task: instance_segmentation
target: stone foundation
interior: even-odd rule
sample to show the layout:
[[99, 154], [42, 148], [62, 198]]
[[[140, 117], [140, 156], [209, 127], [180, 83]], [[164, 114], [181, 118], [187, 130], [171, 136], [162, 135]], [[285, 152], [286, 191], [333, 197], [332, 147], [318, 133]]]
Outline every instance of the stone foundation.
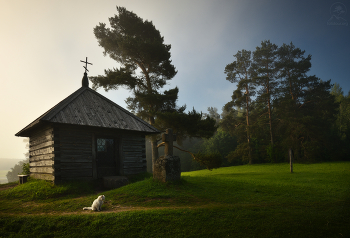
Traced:
[[181, 176], [181, 167], [180, 158], [177, 156], [172, 156], [168, 155], [166, 156], [162, 156], [155, 162], [153, 174], [153, 178], [163, 182], [173, 181], [177, 181], [180, 180]]

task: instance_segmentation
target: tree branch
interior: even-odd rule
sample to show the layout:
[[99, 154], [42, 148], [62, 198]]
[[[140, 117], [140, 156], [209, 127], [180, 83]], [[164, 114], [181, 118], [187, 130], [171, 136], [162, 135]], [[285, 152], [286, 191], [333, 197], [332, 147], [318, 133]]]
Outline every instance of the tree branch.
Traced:
[[305, 102], [298, 107], [301, 108], [304, 104], [312, 102], [313, 101], [309, 101]]

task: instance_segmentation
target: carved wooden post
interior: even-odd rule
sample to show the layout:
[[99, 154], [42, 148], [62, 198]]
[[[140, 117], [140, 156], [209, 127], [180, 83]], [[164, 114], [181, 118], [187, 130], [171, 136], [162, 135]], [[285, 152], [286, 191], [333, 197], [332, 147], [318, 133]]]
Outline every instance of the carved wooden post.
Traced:
[[173, 133], [172, 129], [168, 128], [170, 129], [166, 129], [166, 133], [162, 134], [162, 142], [165, 142], [165, 146], [164, 153], [165, 156], [169, 155], [172, 156], [173, 154], [173, 142], [176, 141], [176, 135], [174, 134]]
[[290, 165], [290, 172], [293, 173], [293, 164], [294, 156], [292, 148], [290, 148], [289, 151]]
[[162, 141], [164, 144], [165, 148], [164, 152], [164, 156], [162, 156], [156, 161], [154, 165], [153, 178], [163, 182], [180, 180], [181, 176], [181, 167], [180, 158], [176, 156], [173, 156], [173, 142], [176, 141], [176, 135], [174, 135], [172, 129], [171, 130], [170, 128], [166, 130], [166, 133], [162, 134]]

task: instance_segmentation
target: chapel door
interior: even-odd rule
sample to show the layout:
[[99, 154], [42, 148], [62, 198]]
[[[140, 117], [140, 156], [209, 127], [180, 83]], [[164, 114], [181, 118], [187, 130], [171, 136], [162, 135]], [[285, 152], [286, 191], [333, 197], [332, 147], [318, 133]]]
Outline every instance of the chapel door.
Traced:
[[113, 176], [117, 175], [118, 171], [117, 170], [117, 155], [116, 151], [118, 147], [117, 147], [115, 139], [105, 138], [97, 138], [96, 141], [96, 147], [97, 145], [96, 154], [97, 174], [98, 178], [102, 178], [108, 176]]

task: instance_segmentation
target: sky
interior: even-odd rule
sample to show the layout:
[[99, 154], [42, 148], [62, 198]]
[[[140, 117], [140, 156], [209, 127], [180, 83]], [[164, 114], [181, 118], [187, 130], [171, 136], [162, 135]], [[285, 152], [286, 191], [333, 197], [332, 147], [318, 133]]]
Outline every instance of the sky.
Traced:
[[[1, 84], [0, 103], [1, 114], [0, 121], [0, 158], [9, 158], [24, 159], [25, 145], [23, 138], [14, 136], [19, 131], [80, 87], [84, 71], [82, 60], [86, 57], [93, 65], [88, 67], [90, 76], [103, 75], [104, 69], [119, 67], [116, 62], [103, 54], [103, 50], [98, 44], [92, 29], [101, 22], [109, 24], [108, 18], [117, 14], [116, 6], [121, 6], [152, 22], [164, 38], [164, 42], [171, 45], [171, 59], [178, 72], [164, 89], [179, 87], [178, 106], [186, 104], [188, 110], [196, 109], [205, 113], [208, 107], [217, 107], [221, 113], [222, 107], [231, 100], [231, 96], [236, 86], [225, 79], [224, 67], [235, 60], [233, 56], [239, 50], [245, 49], [253, 51], [264, 40], [269, 40], [279, 46], [291, 43], [305, 51], [305, 55], [312, 55], [312, 68], [308, 75], [315, 75], [323, 80], [330, 80], [341, 85], [345, 94], [350, 90], [350, 1], [313, 0], [293, 1], [269, 0], [172, 0], [168, 1], [162, 0], [93, 0], [0, 0], [0, 80]], [[106, 93], [102, 88], [97, 91], [126, 109], [125, 99], [131, 94], [126, 89], [121, 88]]]

